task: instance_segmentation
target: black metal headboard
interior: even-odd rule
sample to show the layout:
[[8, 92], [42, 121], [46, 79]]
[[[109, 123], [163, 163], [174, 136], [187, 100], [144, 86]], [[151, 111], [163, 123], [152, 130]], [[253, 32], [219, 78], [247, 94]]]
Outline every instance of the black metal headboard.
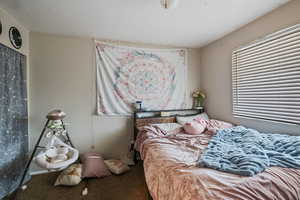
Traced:
[[[138, 127], [144, 126], [155, 123], [169, 123], [176, 122], [176, 116], [190, 116], [199, 114], [203, 112], [204, 112], [204, 107], [197, 109], [187, 109], [167, 110], [154, 110], [150, 111], [138, 110], [134, 112], [133, 116], [134, 140], [135, 143], [138, 132]], [[134, 150], [134, 160], [136, 164], [137, 159], [137, 155], [138, 153]], [[134, 149], [133, 146], [132, 145], [132, 149]]]

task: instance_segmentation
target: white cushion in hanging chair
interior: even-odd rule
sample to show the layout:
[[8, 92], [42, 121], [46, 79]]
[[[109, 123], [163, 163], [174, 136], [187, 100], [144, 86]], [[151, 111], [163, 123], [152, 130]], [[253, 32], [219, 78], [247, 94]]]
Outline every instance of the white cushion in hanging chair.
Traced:
[[47, 144], [47, 150], [38, 154], [35, 158], [35, 162], [41, 167], [50, 170], [64, 169], [73, 163], [78, 159], [79, 155], [79, 151], [75, 149], [63, 142], [57, 137], [53, 135], [49, 144]]

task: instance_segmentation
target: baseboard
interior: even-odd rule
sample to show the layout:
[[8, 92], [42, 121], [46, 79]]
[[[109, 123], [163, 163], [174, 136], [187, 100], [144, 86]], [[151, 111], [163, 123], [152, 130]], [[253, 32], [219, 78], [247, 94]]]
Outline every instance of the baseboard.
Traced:
[[30, 174], [31, 176], [36, 175], [44, 174], [49, 173], [51, 173], [47, 170], [39, 170], [37, 171], [31, 171]]

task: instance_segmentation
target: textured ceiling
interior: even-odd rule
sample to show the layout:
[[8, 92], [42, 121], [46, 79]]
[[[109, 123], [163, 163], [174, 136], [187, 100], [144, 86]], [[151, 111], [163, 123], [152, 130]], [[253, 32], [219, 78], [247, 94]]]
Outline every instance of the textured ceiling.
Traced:
[[169, 10], [165, 10], [160, 7], [160, 0], [0, 0], [0, 6], [6, 10], [32, 31], [77, 36], [84, 36], [107, 39], [169, 45], [187, 47], [200, 47], [225, 35], [233, 31], [289, 1], [290, 0], [180, 0], [177, 8]]

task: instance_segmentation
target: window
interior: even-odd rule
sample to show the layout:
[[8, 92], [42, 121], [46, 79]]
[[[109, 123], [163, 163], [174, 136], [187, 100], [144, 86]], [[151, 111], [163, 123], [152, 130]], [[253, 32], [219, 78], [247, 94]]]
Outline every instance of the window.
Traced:
[[240, 48], [233, 52], [232, 59], [232, 78], [233, 100], [233, 116], [240, 117], [269, 120], [295, 124], [300, 124], [300, 23], [298, 25], [288, 28], [267, 36], [262, 39], [244, 47]]

